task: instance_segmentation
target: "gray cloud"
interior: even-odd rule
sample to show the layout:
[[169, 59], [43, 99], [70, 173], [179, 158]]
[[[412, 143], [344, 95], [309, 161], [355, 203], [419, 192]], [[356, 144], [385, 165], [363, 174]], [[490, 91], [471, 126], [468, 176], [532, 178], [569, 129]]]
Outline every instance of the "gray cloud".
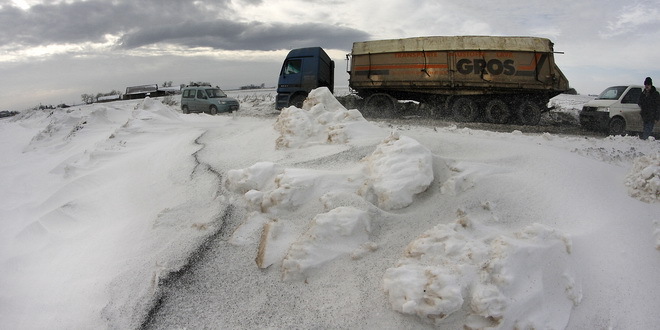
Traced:
[[368, 38], [368, 34], [359, 30], [316, 23], [288, 24], [282, 23], [266, 24], [258, 22], [239, 23], [228, 20], [214, 20], [205, 22], [186, 22], [175, 25], [150, 27], [141, 29], [124, 35], [119, 42], [120, 48], [129, 49], [152, 44], [161, 43], [176, 44], [189, 47], [210, 47], [229, 50], [275, 50], [309, 46], [310, 44], [321, 45], [328, 48], [342, 49], [356, 40], [364, 40]]
[[[0, 45], [36, 46], [60, 43], [105, 42], [107, 35], [121, 36], [117, 47], [121, 49], [131, 49], [159, 43], [173, 44], [188, 47], [208, 47], [231, 50], [272, 50], [306, 46], [313, 44], [331, 48], [344, 48], [350, 41], [367, 39], [369, 34], [356, 29], [313, 23], [283, 23], [267, 24], [259, 22], [236, 22], [232, 20], [233, 12], [227, 9], [227, 1], [212, 1], [146, 0], [144, 1], [93, 1], [36, 5], [25, 10], [10, 6], [0, 7]], [[246, 1], [251, 4], [261, 2], [257, 0]]]
[[[182, 2], [171, 0], [158, 1], [154, 0], [144, 1], [126, 1], [118, 2], [96, 1], [35, 5], [26, 10], [22, 10], [12, 6], [3, 6], [0, 10], [0, 46], [12, 43], [28, 46], [36, 46], [57, 43], [104, 42], [106, 34], [116, 35], [140, 29], [144, 26], [160, 25], [192, 17], [206, 19], [216, 15], [217, 11], [208, 11], [202, 10], [203, 6], [195, 6], [188, 2]], [[215, 8], [209, 4], [209, 8]]]

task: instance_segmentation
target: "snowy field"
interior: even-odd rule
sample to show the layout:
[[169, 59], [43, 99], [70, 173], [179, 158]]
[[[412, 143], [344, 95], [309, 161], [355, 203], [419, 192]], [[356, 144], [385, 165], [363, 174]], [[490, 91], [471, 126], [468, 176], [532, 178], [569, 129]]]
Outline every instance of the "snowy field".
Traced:
[[[494, 132], [454, 127], [424, 127], [367, 122], [357, 110], [345, 109], [325, 89], [318, 89], [301, 109], [273, 110], [273, 91], [232, 91], [243, 107], [233, 115], [182, 114], [179, 109], [152, 99], [123, 101], [51, 110], [30, 110], [0, 121], [2, 161], [0, 165], [0, 329], [8, 329], [250, 328], [488, 329], [653, 329], [660, 323], [660, 142], [632, 137], [588, 137]], [[552, 102], [571, 117], [590, 98], [562, 95]]]

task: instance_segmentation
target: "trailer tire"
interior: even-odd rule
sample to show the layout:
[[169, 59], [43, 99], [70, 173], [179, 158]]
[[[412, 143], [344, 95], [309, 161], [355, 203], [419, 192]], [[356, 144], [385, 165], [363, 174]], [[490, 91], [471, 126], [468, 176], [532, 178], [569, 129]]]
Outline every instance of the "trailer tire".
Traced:
[[452, 106], [452, 111], [454, 119], [458, 121], [465, 122], [471, 122], [475, 120], [478, 115], [478, 110], [476, 102], [469, 98], [463, 97], [456, 100]]
[[626, 123], [624, 119], [620, 117], [613, 117], [608, 124], [608, 134], [618, 136], [625, 135], [626, 131]]
[[370, 117], [381, 118], [389, 118], [393, 117], [396, 113], [396, 100], [387, 94], [382, 93], [378, 93], [372, 95], [368, 97], [365, 103], [364, 109], [366, 114]]
[[491, 99], [487, 104], [485, 110], [485, 115], [487, 120], [492, 123], [503, 124], [507, 123], [509, 119], [510, 115], [510, 110], [508, 105], [503, 101], [499, 99]]
[[523, 101], [518, 108], [518, 118], [522, 125], [528, 125], [533, 126], [537, 125], [540, 121], [541, 117], [541, 111], [539, 105], [534, 102], [530, 101]]

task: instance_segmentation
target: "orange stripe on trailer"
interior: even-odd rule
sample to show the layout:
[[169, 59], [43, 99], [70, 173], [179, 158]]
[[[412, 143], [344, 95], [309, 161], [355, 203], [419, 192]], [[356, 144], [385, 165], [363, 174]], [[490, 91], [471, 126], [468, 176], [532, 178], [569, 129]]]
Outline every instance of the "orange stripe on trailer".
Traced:
[[445, 64], [426, 64], [428, 65], [420, 64], [407, 64], [405, 65], [373, 65], [355, 66], [355, 70], [358, 71], [378, 70], [399, 69], [447, 69], [449, 65]]

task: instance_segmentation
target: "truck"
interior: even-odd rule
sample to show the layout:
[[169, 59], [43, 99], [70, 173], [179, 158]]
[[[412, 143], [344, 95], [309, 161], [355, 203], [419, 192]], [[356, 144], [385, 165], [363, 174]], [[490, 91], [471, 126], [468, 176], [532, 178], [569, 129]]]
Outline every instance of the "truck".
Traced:
[[147, 84], [149, 85], [130, 86], [126, 88], [126, 93], [121, 97], [125, 100], [137, 99], [146, 98], [147, 96], [154, 97], [164, 96], [174, 94], [174, 92], [171, 88], [169, 89], [160, 89], [157, 84]]
[[[552, 97], [569, 90], [569, 82], [554, 61], [554, 45], [549, 39], [533, 37], [465, 36], [436, 36], [354, 42], [351, 53], [347, 55], [348, 62], [349, 86], [362, 100], [361, 110], [366, 116], [383, 117], [405, 116], [411, 107], [402, 105], [411, 101], [420, 109], [433, 115], [450, 116], [459, 121], [483, 120], [500, 124], [514, 122], [535, 126], [540, 120], [542, 112], [549, 111], [547, 104]], [[279, 84], [284, 84], [282, 73]]]
[[310, 91], [319, 87], [328, 87], [334, 93], [334, 79], [335, 63], [321, 47], [310, 47], [291, 50], [288, 54], [282, 66], [280, 73], [277, 90], [276, 103], [276, 108], [279, 109], [293, 105], [300, 108]]

